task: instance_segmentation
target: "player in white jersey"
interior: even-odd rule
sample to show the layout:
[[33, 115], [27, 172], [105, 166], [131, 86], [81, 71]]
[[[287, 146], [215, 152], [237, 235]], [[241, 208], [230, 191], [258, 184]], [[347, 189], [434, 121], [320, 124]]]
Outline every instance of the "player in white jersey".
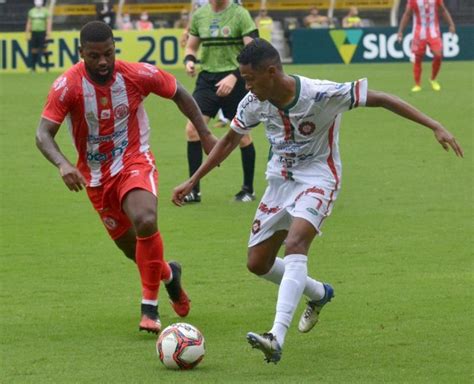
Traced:
[[[385, 93], [368, 90], [366, 79], [340, 84], [284, 74], [278, 53], [271, 44], [261, 39], [256, 39], [243, 49], [238, 58], [241, 74], [250, 93], [242, 100], [228, 133], [216, 145], [205, 162], [189, 180], [174, 189], [173, 202], [179, 206], [193, 185], [224, 160], [238, 144], [242, 136], [263, 122], [273, 153], [268, 163], [267, 172], [268, 186], [258, 208], [250, 235], [247, 267], [253, 273], [279, 285], [275, 319], [270, 331], [261, 335], [250, 331], [246, 336], [251, 345], [263, 351], [268, 362], [279, 362], [286, 333], [302, 294], [309, 298], [308, 306], [301, 317], [298, 327], [301, 332], [308, 332], [317, 323], [320, 310], [334, 295], [333, 287], [307, 276], [307, 257], [311, 243], [321, 229], [322, 222], [329, 214], [340, 187], [341, 177], [341, 166], [338, 148], [338, 131], [342, 113], [360, 106], [382, 107], [431, 129], [437, 141], [447, 150], [451, 147], [457, 156], [463, 157], [463, 152], [453, 135], [440, 124], [397, 97]], [[283, 243], [285, 248], [285, 258], [275, 257]]]

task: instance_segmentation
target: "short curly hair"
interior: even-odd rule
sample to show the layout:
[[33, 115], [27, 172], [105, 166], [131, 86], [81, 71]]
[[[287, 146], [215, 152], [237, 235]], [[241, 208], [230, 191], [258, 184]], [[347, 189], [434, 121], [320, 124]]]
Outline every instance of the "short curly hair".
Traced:
[[239, 55], [238, 54], [237, 61], [241, 64], [246, 65], [250, 64], [252, 68], [256, 69], [260, 69], [268, 65], [275, 65], [278, 69], [282, 69], [282, 65], [279, 53], [272, 44], [265, 40], [260, 38], [256, 38], [251, 42], [243, 48]]
[[101, 21], [91, 21], [83, 26], [80, 32], [80, 43], [83, 47], [83, 45], [88, 42], [103, 42], [109, 39], [113, 39], [113, 33], [111, 28], [105, 23]]

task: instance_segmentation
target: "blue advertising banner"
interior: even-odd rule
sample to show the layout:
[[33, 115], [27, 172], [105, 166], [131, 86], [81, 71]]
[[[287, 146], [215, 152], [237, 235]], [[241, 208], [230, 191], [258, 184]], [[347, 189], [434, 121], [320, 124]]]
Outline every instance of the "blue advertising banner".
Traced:
[[[397, 43], [397, 28], [362, 28], [360, 29], [300, 29], [294, 30], [291, 36], [292, 46], [293, 63], [298, 64], [325, 63], [343, 63], [392, 62], [409, 60], [412, 54], [411, 49], [412, 33], [406, 34], [401, 43]], [[468, 26], [458, 26], [455, 35], [442, 29], [443, 55], [445, 60], [474, 60], [474, 27]], [[431, 56], [429, 51], [426, 56]]]

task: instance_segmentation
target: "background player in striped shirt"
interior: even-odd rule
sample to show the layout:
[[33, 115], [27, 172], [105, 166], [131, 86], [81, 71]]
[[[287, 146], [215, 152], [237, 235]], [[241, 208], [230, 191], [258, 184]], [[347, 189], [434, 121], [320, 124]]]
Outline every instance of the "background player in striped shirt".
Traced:
[[[180, 206], [184, 197], [198, 181], [224, 160], [238, 144], [242, 136], [263, 122], [266, 135], [271, 145], [271, 156], [268, 162], [266, 176], [269, 183], [257, 210], [250, 234], [247, 267], [254, 274], [279, 285], [275, 319], [270, 331], [261, 335], [253, 332], [246, 334], [249, 343], [263, 352], [267, 361], [276, 363], [280, 360], [283, 345], [287, 331], [303, 292], [310, 299], [298, 325], [299, 332], [309, 332], [317, 322], [321, 309], [334, 295], [333, 287], [307, 276], [307, 257], [312, 241], [320, 232], [324, 220], [330, 214], [341, 185], [341, 163], [338, 146], [339, 128], [342, 113], [361, 106], [382, 107], [403, 117], [430, 128], [436, 139], [447, 151], [450, 146], [457, 156], [463, 156], [463, 152], [456, 140], [442, 125], [393, 95], [369, 90], [366, 79], [345, 83], [337, 83], [284, 74], [278, 52], [271, 44], [261, 39], [256, 39], [244, 48], [238, 58], [241, 73], [250, 92], [241, 102], [229, 132], [218, 142], [205, 162], [188, 181], [175, 188], [173, 195], [173, 203]], [[285, 258], [278, 258], [277, 254], [284, 243]]]
[[406, 9], [400, 22], [398, 34], [398, 41], [402, 42], [403, 32], [412, 14], [413, 16], [413, 34], [412, 49], [415, 59], [413, 69], [415, 84], [411, 92], [417, 92], [421, 91], [421, 84], [422, 62], [428, 45], [433, 55], [432, 68], [430, 82], [433, 90], [440, 91], [441, 87], [439, 83], [436, 79], [440, 69], [442, 58], [442, 38], [439, 25], [439, 9], [447, 22], [451, 33], [455, 33], [455, 25], [449, 12], [444, 4], [443, 0], [408, 0]]
[[[151, 93], [173, 100], [181, 111], [195, 126], [207, 154], [216, 140], [209, 131], [193, 98], [176, 80], [171, 74], [145, 63], [130, 63], [115, 59], [115, 48], [112, 31], [108, 25], [98, 20], [85, 25], [80, 32], [80, 53], [83, 60], [71, 68], [56, 80], [49, 93], [36, 134], [37, 145], [45, 157], [58, 168], [63, 181], [71, 191], [79, 191], [86, 187], [87, 193], [111, 237], [127, 257], [135, 261], [139, 270], [142, 286], [141, 318], [139, 329], [159, 333], [161, 326], [158, 311], [158, 293], [160, 281], [164, 281], [174, 309], [179, 316], [186, 316], [190, 308], [189, 300], [181, 285], [181, 266], [176, 262], [167, 263], [163, 256], [163, 242], [157, 224], [157, 190], [158, 174], [149, 144], [150, 128], [148, 118], [143, 106], [143, 99]], [[72, 165], [63, 154], [54, 139], [64, 119], [66, 119], [78, 154], [77, 166]]]

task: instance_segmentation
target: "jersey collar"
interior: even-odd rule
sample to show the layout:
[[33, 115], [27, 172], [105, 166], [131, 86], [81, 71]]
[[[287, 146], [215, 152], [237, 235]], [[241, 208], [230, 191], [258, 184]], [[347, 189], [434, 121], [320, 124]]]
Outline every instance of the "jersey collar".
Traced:
[[289, 75], [295, 79], [295, 95], [293, 99], [289, 104], [282, 108], [280, 108], [276, 107], [281, 110], [287, 111], [294, 107], [298, 101], [300, 96], [301, 88], [301, 82], [299, 76], [293, 75]]

